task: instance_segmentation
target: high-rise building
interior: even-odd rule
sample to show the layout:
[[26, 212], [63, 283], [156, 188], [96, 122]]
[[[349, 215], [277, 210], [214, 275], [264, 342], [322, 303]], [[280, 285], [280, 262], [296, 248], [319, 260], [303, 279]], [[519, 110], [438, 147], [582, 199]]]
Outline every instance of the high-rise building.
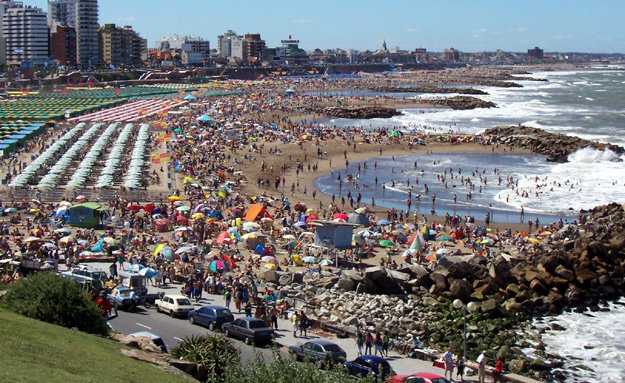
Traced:
[[122, 33], [121, 29], [116, 27], [115, 24], [106, 24], [99, 28], [98, 36], [99, 56], [102, 62], [109, 65], [118, 65], [122, 63]]
[[533, 49], [528, 49], [527, 54], [529, 58], [531, 58], [541, 60], [545, 57], [544, 56], [543, 50], [538, 47], [534, 47]]
[[0, 64], [6, 64], [6, 42], [5, 37], [3, 31], [3, 23], [2, 19], [4, 14], [8, 9], [18, 7], [23, 7], [21, 2], [8, 1], [2, 0], [0, 3]]
[[450, 61], [460, 61], [460, 52], [452, 47], [453, 48], [447, 49], [449, 50], [444, 50], [443, 55], [443, 61], [447, 62]]
[[142, 38], [133, 30], [131, 26], [118, 27], [114, 24], [106, 24], [99, 29], [99, 55], [102, 62], [111, 65], [117, 65], [140, 66], [143, 61], [143, 57], [147, 52], [147, 45], [146, 40]]
[[46, 19], [46, 15], [40, 8], [30, 7], [15, 7], [7, 9], [2, 16], [2, 31], [6, 45], [6, 64], [18, 64], [22, 62], [28, 62], [32, 64], [42, 64], [49, 61], [49, 56], [48, 29]]
[[77, 41], [77, 59], [80, 64], [85, 66], [99, 62], [98, 51], [98, 7], [97, 0], [50, 0], [48, 4], [48, 25], [53, 26], [56, 24], [64, 25], [68, 25], [75, 28]]
[[249, 61], [258, 61], [262, 60], [262, 53], [265, 47], [265, 41], [261, 39], [260, 34], [245, 34], [244, 41], [244, 54], [248, 62]]
[[239, 38], [233, 30], [229, 30], [222, 35], [218, 35], [218, 47], [219, 57], [226, 59], [232, 57], [232, 47], [231, 40], [234, 38]]
[[52, 59], [62, 65], [77, 65], [76, 54], [76, 33], [73, 27], [66, 25], [64, 26], [60, 25], [56, 25], [51, 32], [50, 37], [50, 50]]

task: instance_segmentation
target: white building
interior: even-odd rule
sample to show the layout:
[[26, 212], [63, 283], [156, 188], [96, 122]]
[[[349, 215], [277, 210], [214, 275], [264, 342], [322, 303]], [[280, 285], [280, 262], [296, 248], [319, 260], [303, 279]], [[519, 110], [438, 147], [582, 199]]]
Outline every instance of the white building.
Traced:
[[48, 25], [52, 26], [56, 24], [67, 25], [75, 28], [76, 32], [77, 61], [84, 66], [97, 63], [99, 62], [98, 42], [98, 5], [97, 0], [50, 0], [48, 4]]
[[5, 44], [6, 60], [6, 64], [19, 64], [22, 62], [29, 62], [33, 64], [42, 64], [50, 61], [48, 54], [48, 31], [46, 15], [40, 8], [32, 7], [13, 7], [5, 10], [2, 16], [2, 33], [4, 37]]

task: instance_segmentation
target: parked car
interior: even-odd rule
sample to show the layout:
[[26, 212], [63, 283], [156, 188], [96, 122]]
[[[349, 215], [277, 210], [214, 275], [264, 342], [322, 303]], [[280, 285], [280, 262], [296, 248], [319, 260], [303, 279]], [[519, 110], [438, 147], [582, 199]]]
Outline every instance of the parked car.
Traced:
[[227, 337], [233, 337], [241, 339], [248, 345], [252, 343], [259, 344], [263, 344], [270, 343], [274, 336], [274, 331], [262, 320], [255, 318], [246, 317], [244, 318], [239, 318], [232, 322], [222, 324], [222, 330]]
[[112, 289], [110, 294], [108, 294], [108, 298], [112, 305], [116, 309], [120, 308], [123, 310], [134, 310], [141, 302], [140, 297], [132, 289], [125, 287], [119, 286]]
[[450, 383], [449, 381], [442, 376], [433, 373], [423, 372], [419, 372], [421, 373], [416, 373], [411, 376], [414, 376], [424, 378], [425, 382], [428, 383]]
[[422, 377], [420, 377], [416, 375], [395, 375], [392, 377], [388, 377], [386, 381], [388, 383], [426, 383], [426, 380]]
[[194, 309], [194, 307], [190, 300], [186, 297], [181, 295], [166, 294], [161, 297], [163, 298], [155, 300], [155, 304], [157, 312], [165, 312], [173, 317], [178, 316], [187, 316], [190, 311]]
[[166, 345], [162, 338], [152, 333], [144, 331], [140, 332], [138, 332], [130, 334], [129, 335], [129, 336], [138, 337], [147, 337], [151, 339], [154, 344], [160, 348], [162, 352], [167, 353], [168, 353], [168, 350]]
[[85, 282], [98, 283], [102, 284], [106, 281], [107, 277], [106, 272], [99, 270], [92, 269], [87, 267], [80, 267], [72, 269], [71, 271], [66, 271], [61, 273], [61, 277], [72, 279], [78, 282]]
[[188, 318], [190, 323], [202, 325], [208, 327], [211, 331], [217, 328], [221, 328], [222, 324], [232, 322], [234, 321], [234, 316], [226, 307], [220, 306], [205, 306], [189, 311]]
[[301, 344], [288, 347], [290, 352], [295, 355], [296, 360], [301, 361], [303, 360], [317, 363], [319, 367], [321, 367], [327, 364], [338, 363], [343, 363], [346, 359], [346, 352], [339, 346], [337, 344], [327, 340], [314, 340]]
[[379, 356], [369, 355], [364, 355], [356, 358], [355, 360], [346, 362], [344, 365], [350, 375], [357, 377], [373, 376], [377, 380], [383, 381], [388, 376], [392, 375], [392, 370], [390, 364], [383, 358]]

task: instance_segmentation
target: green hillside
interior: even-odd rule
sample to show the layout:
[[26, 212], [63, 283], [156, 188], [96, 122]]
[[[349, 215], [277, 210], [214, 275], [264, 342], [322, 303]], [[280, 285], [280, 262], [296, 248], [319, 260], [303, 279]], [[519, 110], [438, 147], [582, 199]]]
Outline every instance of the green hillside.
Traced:
[[0, 374], [0, 382], [161, 382], [178, 382], [189, 381], [168, 373], [153, 365], [124, 356], [119, 352], [124, 346], [114, 341], [32, 319], [9, 312], [5, 310], [0, 310], [0, 350], [2, 350]]

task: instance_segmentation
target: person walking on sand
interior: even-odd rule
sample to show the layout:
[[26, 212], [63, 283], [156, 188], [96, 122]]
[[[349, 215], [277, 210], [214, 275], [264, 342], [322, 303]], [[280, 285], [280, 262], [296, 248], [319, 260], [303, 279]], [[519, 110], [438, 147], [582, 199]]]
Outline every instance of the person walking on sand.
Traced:
[[293, 332], [293, 337], [297, 338], [297, 331], [299, 327], [298, 324], [298, 317], [299, 319], [298, 311], [294, 311], [294, 312], [291, 316], [291, 320]]
[[453, 355], [451, 351], [451, 348], [448, 348], [447, 352], [443, 355], [444, 365], [445, 363], [445, 369], [444, 378], [447, 379], [447, 375], [449, 372], [449, 379], [451, 382], [454, 366], [453, 359]]

